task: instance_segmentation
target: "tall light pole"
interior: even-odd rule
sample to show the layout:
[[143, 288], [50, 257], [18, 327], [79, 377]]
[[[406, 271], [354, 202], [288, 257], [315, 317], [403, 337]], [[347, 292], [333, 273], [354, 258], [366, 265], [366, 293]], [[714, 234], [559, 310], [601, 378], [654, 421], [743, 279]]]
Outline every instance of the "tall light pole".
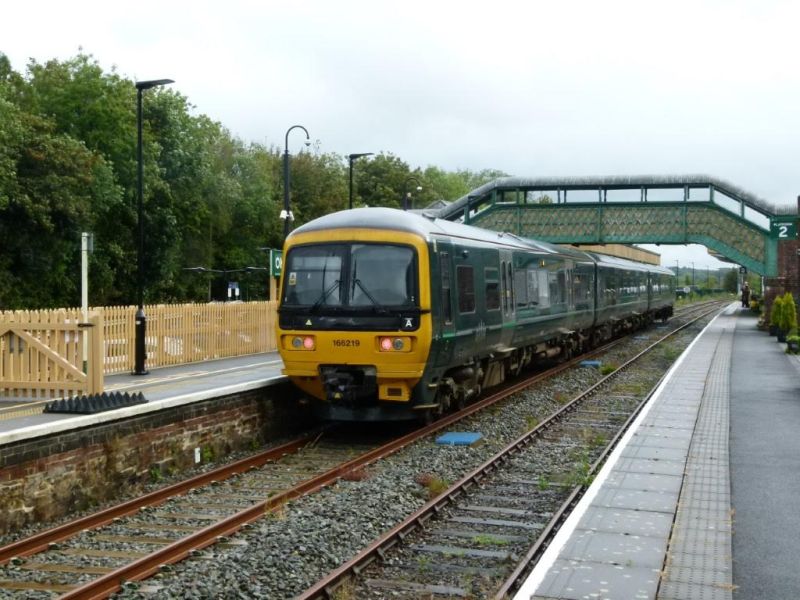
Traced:
[[353, 153], [348, 155], [349, 161], [349, 208], [352, 209], [353, 207], [353, 164], [356, 159], [375, 154], [368, 151], [368, 153]]
[[149, 372], [145, 369], [146, 354], [145, 347], [146, 325], [146, 318], [143, 307], [144, 271], [143, 261], [144, 255], [143, 189], [143, 148], [142, 131], [143, 127], [142, 104], [142, 97], [145, 90], [175, 82], [170, 79], [161, 79], [136, 82], [135, 86], [137, 91], [137, 208], [138, 230], [137, 261], [137, 299], [138, 309], [135, 316], [135, 356], [134, 375], [145, 375]]
[[287, 130], [285, 137], [284, 170], [284, 206], [279, 217], [284, 220], [284, 239], [288, 236], [290, 229], [290, 220], [294, 220], [290, 209], [289, 196], [290, 175], [289, 166], [289, 160], [288, 141], [289, 133], [294, 129], [298, 128], [303, 130], [306, 135], [305, 145], [309, 146], [311, 142], [309, 134], [305, 127], [301, 125], [294, 125]]
[[421, 185], [418, 179], [414, 176], [410, 176], [404, 181], [402, 203], [403, 209], [404, 211], [408, 210], [410, 202], [411, 196], [411, 192], [408, 191], [408, 182], [416, 182], [416, 191], [421, 191], [422, 189]]

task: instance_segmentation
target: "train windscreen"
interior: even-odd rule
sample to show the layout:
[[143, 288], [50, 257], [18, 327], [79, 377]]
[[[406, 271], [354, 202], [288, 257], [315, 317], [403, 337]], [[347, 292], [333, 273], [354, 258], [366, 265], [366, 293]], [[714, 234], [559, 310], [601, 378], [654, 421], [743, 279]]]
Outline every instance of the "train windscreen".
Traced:
[[284, 306], [339, 307], [348, 307], [352, 309], [374, 307], [409, 307], [417, 305], [415, 251], [410, 247], [398, 245], [382, 244], [353, 243], [349, 244], [319, 244], [293, 247], [289, 252], [284, 272], [286, 279], [282, 301]]

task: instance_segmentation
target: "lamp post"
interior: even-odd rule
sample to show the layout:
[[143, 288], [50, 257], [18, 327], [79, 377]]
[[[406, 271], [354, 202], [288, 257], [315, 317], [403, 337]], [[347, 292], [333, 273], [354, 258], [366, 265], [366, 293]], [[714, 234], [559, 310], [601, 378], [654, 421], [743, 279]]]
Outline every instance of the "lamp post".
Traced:
[[349, 161], [349, 209], [353, 209], [353, 164], [356, 159], [375, 154], [368, 151], [368, 153], [352, 153], [348, 155]]
[[143, 92], [148, 89], [172, 83], [172, 79], [162, 79], [136, 82], [135, 86], [137, 91], [137, 209], [138, 231], [137, 260], [137, 301], [138, 307], [135, 317], [135, 356], [134, 375], [145, 375], [149, 372], [145, 369], [146, 354], [145, 350], [146, 320], [143, 305], [144, 271], [143, 263], [144, 251], [143, 193], [143, 150], [142, 131], [143, 127], [142, 106]]
[[289, 196], [290, 175], [289, 166], [289, 160], [288, 141], [289, 133], [294, 129], [298, 128], [303, 130], [306, 135], [305, 145], [310, 146], [310, 137], [306, 128], [301, 125], [294, 125], [287, 130], [285, 137], [284, 170], [284, 206], [279, 218], [284, 219], [284, 239], [288, 236], [290, 229], [290, 220], [294, 220], [290, 209]]
[[406, 178], [404, 182], [403, 189], [402, 205], [404, 211], [408, 210], [411, 197], [411, 192], [408, 191], [408, 182], [416, 182], [416, 191], [421, 191], [422, 189], [421, 185], [418, 179], [414, 175]]

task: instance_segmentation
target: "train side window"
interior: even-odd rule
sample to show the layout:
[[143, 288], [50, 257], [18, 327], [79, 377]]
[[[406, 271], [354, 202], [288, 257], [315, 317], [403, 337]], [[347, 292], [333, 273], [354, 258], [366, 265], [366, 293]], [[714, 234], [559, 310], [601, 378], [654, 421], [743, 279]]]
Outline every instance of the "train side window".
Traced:
[[440, 273], [442, 284], [441, 288], [442, 292], [441, 296], [443, 317], [445, 323], [452, 323], [452, 306], [449, 255], [446, 251], [440, 254]]
[[475, 311], [475, 298], [474, 275], [474, 271], [472, 266], [464, 265], [459, 265], [457, 268], [458, 304], [460, 313], [470, 313]]
[[485, 290], [485, 294], [486, 310], [496, 310], [500, 308], [500, 294], [498, 278], [498, 270], [495, 268], [484, 268]]

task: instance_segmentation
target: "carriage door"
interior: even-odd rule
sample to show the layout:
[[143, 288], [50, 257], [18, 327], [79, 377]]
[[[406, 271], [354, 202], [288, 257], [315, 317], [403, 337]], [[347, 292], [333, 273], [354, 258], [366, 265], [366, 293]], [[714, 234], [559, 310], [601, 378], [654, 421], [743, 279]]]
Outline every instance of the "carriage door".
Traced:
[[501, 284], [501, 306], [503, 327], [500, 342], [506, 346], [511, 346], [514, 331], [516, 298], [514, 287], [514, 282], [513, 261], [512, 252], [508, 250], [500, 250]]
[[437, 252], [433, 254], [434, 265], [431, 271], [439, 276], [433, 278], [434, 284], [432, 291], [432, 302], [438, 306], [438, 317], [435, 321], [435, 335], [438, 348], [434, 356], [437, 365], [449, 365], [452, 361], [453, 348], [455, 343], [455, 322], [454, 307], [456, 287], [453, 269], [453, 252], [452, 245], [446, 241], [436, 240]]

